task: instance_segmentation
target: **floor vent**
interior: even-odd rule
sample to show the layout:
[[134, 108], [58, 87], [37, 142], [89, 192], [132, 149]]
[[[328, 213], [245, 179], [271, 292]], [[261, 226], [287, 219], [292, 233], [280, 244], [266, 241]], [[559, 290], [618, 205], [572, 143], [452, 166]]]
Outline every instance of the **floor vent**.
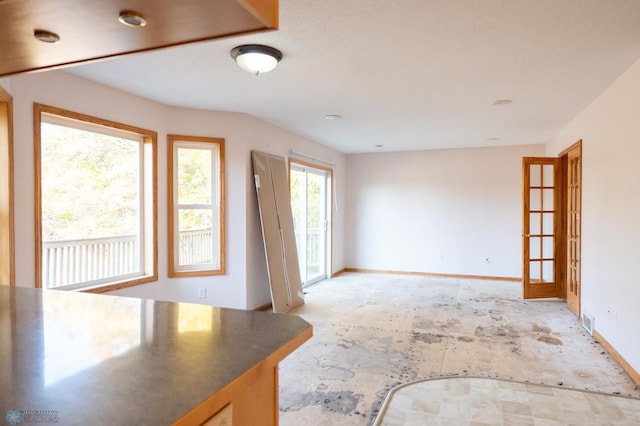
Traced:
[[592, 336], [593, 336], [594, 323], [594, 318], [592, 315], [583, 312], [582, 315], [582, 325], [588, 333]]

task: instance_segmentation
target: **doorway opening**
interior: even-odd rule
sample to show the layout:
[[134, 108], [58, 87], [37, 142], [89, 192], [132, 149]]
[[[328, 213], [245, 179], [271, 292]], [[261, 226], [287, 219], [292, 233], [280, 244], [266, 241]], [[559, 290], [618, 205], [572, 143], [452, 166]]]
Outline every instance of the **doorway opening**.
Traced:
[[297, 160], [290, 159], [290, 183], [291, 201], [300, 270], [303, 287], [307, 286], [327, 278], [330, 268], [331, 250], [331, 214], [332, 170], [318, 165]]

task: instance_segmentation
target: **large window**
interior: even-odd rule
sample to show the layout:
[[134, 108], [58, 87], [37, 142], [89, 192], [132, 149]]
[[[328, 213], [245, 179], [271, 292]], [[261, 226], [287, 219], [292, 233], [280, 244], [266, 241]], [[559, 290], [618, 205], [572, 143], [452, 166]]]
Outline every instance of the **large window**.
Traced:
[[156, 142], [157, 136], [154, 132], [35, 103], [35, 148], [36, 204], [37, 286], [44, 288], [80, 289], [101, 292], [157, 280]]
[[169, 200], [169, 276], [192, 276], [224, 274], [224, 139], [214, 138], [168, 135], [168, 157], [169, 171], [168, 176]]

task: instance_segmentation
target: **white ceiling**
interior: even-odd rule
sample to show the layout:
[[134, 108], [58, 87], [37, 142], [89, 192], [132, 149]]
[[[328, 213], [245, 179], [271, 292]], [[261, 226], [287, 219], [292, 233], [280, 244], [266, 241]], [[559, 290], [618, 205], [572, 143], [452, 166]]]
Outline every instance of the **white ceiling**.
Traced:
[[[72, 73], [170, 105], [195, 108], [248, 113], [346, 153], [546, 143], [640, 56], [640, 0], [280, 0], [280, 27], [279, 31], [229, 38], [112, 59], [68, 69]], [[280, 49], [285, 57], [274, 72], [256, 76], [241, 70], [230, 58], [229, 51], [235, 46], [249, 43], [266, 44]], [[513, 99], [509, 106], [493, 106], [495, 99]], [[325, 120], [326, 114], [341, 114], [342, 120]]]

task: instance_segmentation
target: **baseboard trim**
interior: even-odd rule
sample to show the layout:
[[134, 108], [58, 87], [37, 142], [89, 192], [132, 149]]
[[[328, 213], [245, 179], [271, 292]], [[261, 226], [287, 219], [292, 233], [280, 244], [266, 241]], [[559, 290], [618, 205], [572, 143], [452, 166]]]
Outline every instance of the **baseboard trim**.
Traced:
[[270, 302], [266, 304], [265, 304], [254, 309], [254, 311], [267, 311], [272, 310], [272, 303]]
[[339, 276], [347, 272], [348, 271], [344, 268], [340, 270], [332, 273], [330, 277], [330, 278], [334, 278]]
[[593, 332], [593, 336], [605, 349], [621, 366], [625, 371], [633, 380], [636, 384], [640, 385], [640, 374], [625, 360], [605, 338], [599, 333], [594, 328]]
[[357, 268], [344, 268], [341, 273], [347, 272], [362, 273], [385, 274], [420, 276], [447, 278], [469, 279], [478, 280], [508, 281], [511, 282], [520, 282], [522, 278], [516, 277], [508, 277], [490, 276], [474, 275], [452, 274], [441, 273], [419, 272], [385, 270], [364, 269]]

